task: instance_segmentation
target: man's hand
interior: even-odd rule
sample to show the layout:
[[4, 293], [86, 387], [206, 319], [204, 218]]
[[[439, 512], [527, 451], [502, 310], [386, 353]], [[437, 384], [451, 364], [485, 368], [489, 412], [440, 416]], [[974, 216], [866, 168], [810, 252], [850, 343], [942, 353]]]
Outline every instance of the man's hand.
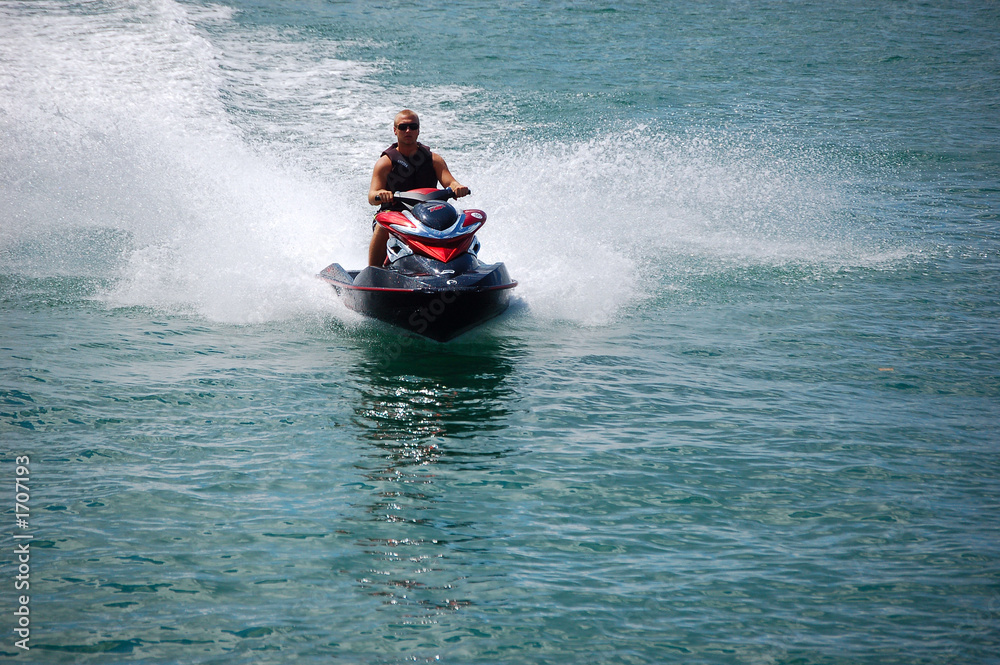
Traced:
[[469, 188], [463, 185], [456, 183], [451, 184], [451, 188], [456, 198], [460, 198], [466, 196], [470, 194]]
[[381, 189], [376, 192], [374, 196], [374, 204], [380, 204], [391, 203], [394, 199], [393, 193], [389, 190]]

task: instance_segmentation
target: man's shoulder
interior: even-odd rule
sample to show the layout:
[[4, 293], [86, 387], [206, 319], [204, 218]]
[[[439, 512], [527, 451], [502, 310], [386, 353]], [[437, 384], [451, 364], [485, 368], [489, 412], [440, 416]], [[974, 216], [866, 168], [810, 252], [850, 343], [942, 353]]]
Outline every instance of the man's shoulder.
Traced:
[[376, 173], [384, 172], [387, 173], [392, 169], [393, 163], [389, 157], [383, 154], [377, 159], [372, 171]]

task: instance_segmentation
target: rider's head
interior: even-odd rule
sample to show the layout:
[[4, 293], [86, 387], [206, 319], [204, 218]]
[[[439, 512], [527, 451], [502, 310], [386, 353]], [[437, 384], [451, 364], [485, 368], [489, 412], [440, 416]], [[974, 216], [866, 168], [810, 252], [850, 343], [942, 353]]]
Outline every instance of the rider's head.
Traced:
[[405, 109], [396, 114], [393, 124], [393, 131], [400, 143], [415, 142], [419, 132], [419, 119], [416, 113], [408, 109]]

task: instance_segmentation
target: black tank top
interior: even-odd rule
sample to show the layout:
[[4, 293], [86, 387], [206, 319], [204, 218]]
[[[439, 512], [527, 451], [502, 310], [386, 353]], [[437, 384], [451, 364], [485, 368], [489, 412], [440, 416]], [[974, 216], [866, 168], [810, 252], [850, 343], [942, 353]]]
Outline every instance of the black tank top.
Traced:
[[399, 152], [397, 148], [398, 143], [395, 143], [381, 153], [390, 159], [392, 163], [392, 168], [387, 178], [387, 189], [391, 191], [403, 191], [420, 188], [433, 188], [437, 187], [438, 182], [435, 170], [433, 166], [431, 150], [426, 146], [418, 143], [418, 149], [410, 158], [406, 157]]

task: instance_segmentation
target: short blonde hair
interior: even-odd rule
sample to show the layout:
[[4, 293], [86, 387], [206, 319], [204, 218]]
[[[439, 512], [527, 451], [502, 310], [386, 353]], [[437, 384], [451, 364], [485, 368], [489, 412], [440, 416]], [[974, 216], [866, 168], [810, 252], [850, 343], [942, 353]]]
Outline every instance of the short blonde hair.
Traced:
[[394, 118], [393, 124], [394, 128], [398, 126], [401, 118], [405, 118], [407, 117], [411, 118], [419, 124], [419, 118], [416, 112], [409, 109], [404, 109], [398, 112]]

